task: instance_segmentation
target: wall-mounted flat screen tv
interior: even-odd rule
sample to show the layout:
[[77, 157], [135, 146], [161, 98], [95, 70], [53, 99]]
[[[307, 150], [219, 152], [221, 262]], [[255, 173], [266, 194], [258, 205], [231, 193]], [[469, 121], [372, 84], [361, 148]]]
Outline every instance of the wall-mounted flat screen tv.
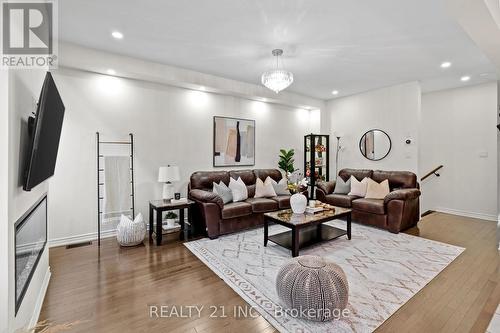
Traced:
[[50, 72], [47, 72], [39, 99], [36, 115], [35, 117], [30, 117], [28, 125], [30, 136], [30, 148], [28, 152], [27, 164], [25, 168], [23, 190], [29, 191], [36, 186], [53, 175], [55, 168], [60, 138], [65, 110], [65, 108], [57, 88]]

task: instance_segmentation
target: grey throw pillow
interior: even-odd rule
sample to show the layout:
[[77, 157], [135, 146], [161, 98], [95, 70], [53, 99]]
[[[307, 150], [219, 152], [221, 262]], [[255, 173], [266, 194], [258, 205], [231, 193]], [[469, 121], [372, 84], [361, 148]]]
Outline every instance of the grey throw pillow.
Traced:
[[283, 178], [278, 182], [271, 178], [271, 182], [277, 196], [284, 195], [290, 195], [290, 190], [289, 192], [287, 181], [285, 178]]
[[220, 196], [225, 204], [226, 204], [233, 201], [233, 197], [231, 189], [224, 183], [221, 180], [219, 184], [213, 183], [213, 192]]
[[348, 194], [351, 190], [351, 180], [349, 179], [346, 181], [345, 181], [339, 176], [337, 176], [334, 192], [332, 193], [337, 194]]

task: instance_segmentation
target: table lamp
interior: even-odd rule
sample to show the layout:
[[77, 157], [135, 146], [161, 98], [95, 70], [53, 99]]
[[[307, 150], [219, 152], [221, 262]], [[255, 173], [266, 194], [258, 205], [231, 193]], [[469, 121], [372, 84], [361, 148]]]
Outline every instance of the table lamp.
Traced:
[[159, 172], [158, 181], [164, 183], [163, 190], [163, 199], [166, 200], [174, 198], [174, 187], [172, 183], [180, 180], [179, 169], [177, 166], [172, 166], [168, 165], [168, 166], [159, 168]]

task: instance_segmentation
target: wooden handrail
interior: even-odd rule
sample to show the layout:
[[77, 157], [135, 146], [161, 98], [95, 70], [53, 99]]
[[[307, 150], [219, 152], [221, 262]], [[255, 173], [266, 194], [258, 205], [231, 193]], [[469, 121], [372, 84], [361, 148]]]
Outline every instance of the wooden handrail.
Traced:
[[435, 175], [439, 177], [440, 175], [436, 172], [445, 166], [441, 165], [437, 167], [422, 177], [421, 180], [422, 181], [431, 176], [431, 175]]

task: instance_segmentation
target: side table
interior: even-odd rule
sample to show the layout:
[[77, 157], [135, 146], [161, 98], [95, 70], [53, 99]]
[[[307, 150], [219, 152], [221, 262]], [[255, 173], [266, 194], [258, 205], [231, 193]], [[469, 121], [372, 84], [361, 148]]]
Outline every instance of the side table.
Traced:
[[[150, 201], [149, 206], [149, 238], [151, 242], [153, 239], [153, 233], [155, 230], [156, 236], [156, 243], [158, 246], [161, 245], [162, 239], [162, 220], [163, 222], [162, 214], [163, 212], [175, 210], [179, 210], [179, 223], [181, 226], [181, 232], [180, 237], [183, 238], [184, 234], [187, 230], [184, 221], [184, 209], [187, 209], [189, 215], [187, 215], [189, 224], [192, 225], [192, 217], [191, 210], [195, 202], [188, 199], [187, 202], [176, 203], [172, 203], [171, 200], [156, 200]], [[156, 216], [156, 230], [154, 227], [155, 214]]]

